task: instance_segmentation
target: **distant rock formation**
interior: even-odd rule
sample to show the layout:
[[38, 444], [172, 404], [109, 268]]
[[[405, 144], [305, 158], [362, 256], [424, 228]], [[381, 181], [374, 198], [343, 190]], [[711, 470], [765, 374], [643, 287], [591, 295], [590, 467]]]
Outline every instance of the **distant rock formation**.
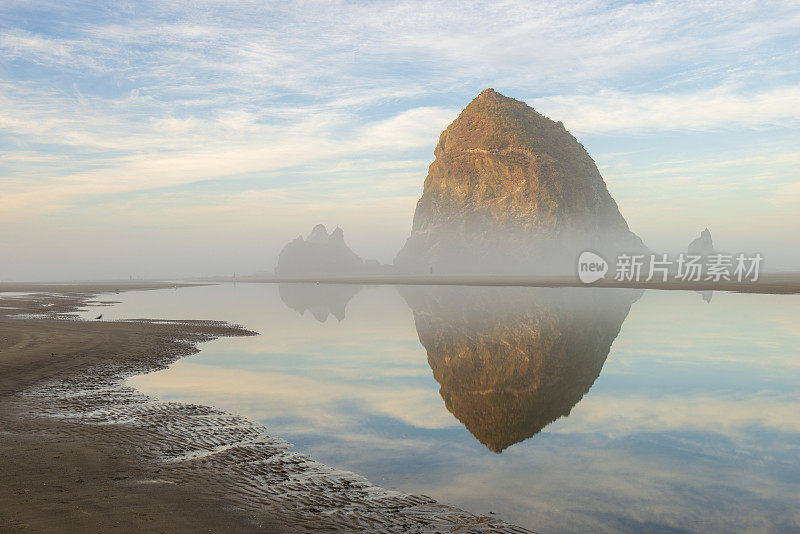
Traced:
[[614, 340], [633, 303], [642, 293], [636, 290], [518, 288], [440, 287], [398, 286], [398, 290], [412, 308], [419, 339], [427, 351], [429, 364], [438, 383], [446, 408], [487, 448], [497, 453], [514, 444], [531, 437], [560, 417], [566, 416], [588, 391], [599, 375]]
[[279, 295], [285, 305], [303, 315], [307, 309], [318, 322], [326, 322], [331, 314], [340, 322], [345, 319], [346, 306], [349, 302], [361, 289], [361, 285], [349, 284], [321, 284], [299, 283], [278, 283]]
[[414, 216], [412, 233], [394, 261], [399, 271], [410, 273], [438, 273], [459, 272], [486, 273], [573, 272], [577, 255], [586, 248], [613, 256], [620, 252], [646, 251], [644, 244], [628, 227], [594, 162], [583, 147], [562, 125], [541, 115], [524, 103], [504, 96], [487, 88], [467, 106], [458, 117], [441, 135]]
[[715, 254], [713, 242], [709, 229], [705, 228], [697, 239], [693, 240], [688, 246], [688, 253], [694, 255], [709, 256]]
[[318, 223], [304, 240], [301, 235], [286, 245], [279, 254], [275, 275], [282, 278], [317, 278], [388, 274], [394, 271], [393, 266], [382, 264], [375, 260], [363, 260], [345, 244], [342, 228], [337, 227], [330, 235], [324, 225]]
[[300, 236], [286, 245], [280, 253], [275, 271], [276, 276], [283, 277], [315, 277], [348, 276], [363, 274], [364, 268], [364, 261], [348, 247], [344, 240], [342, 229], [338, 227], [329, 235], [324, 225], [318, 223], [305, 240]]

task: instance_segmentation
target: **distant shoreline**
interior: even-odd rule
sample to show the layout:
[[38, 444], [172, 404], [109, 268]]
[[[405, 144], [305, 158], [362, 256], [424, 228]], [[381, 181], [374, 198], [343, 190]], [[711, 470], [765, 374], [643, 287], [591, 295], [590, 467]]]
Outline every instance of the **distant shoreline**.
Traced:
[[377, 285], [466, 286], [505, 287], [579, 287], [703, 291], [720, 291], [763, 294], [800, 294], [800, 272], [763, 273], [757, 282], [742, 282], [730, 281], [712, 282], [708, 281], [690, 282], [673, 279], [667, 281], [635, 282], [621, 282], [607, 278], [591, 284], [583, 284], [575, 276], [557, 275], [374, 275], [331, 277], [212, 277], [189, 279], [178, 282], [166, 282], [162, 280], [123, 282], [104, 281], [90, 282], [0, 282], [0, 294], [4, 292], [38, 292], [79, 294], [84, 293], [102, 294], [123, 291], [189, 287], [221, 283], [291, 283]]
[[310, 283], [333, 284], [382, 285], [480, 286], [499, 287], [585, 287], [672, 290], [709, 291], [722, 291], [748, 293], [779, 294], [800, 294], [800, 273], [782, 273], [764, 274], [755, 282], [741, 282], [729, 281], [715, 282], [705, 281], [693, 282], [671, 279], [665, 282], [660, 281], [642, 282], [621, 282], [611, 279], [604, 279], [592, 284], [583, 284], [575, 276], [527, 275], [388, 275], [339, 277], [265, 277], [213, 279], [214, 282], [258, 283]]

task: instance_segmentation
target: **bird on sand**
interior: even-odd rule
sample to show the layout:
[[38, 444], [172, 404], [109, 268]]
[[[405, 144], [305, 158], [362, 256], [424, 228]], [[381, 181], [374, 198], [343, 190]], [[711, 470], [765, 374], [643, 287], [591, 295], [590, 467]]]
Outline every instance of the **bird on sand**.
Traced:
[[103, 315], [102, 314], [98, 316], [94, 319], [98, 320], [102, 319]]

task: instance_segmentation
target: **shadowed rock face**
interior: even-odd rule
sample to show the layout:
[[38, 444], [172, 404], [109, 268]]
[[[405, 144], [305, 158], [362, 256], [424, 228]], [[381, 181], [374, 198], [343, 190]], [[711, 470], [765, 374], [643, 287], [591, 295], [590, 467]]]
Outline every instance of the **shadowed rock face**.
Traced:
[[497, 453], [536, 434], [553, 421], [568, 414], [596, 380], [631, 305], [642, 294], [636, 290], [481, 288], [446, 287], [434, 288], [404, 287], [399, 290], [412, 309], [420, 341], [427, 351], [428, 360], [447, 408], [483, 445]]
[[346, 307], [349, 302], [362, 287], [358, 285], [312, 284], [304, 283], [294, 284], [288, 283], [278, 285], [280, 298], [286, 306], [296, 311], [302, 316], [308, 309], [319, 322], [325, 322], [331, 314], [339, 321], [344, 320]]
[[647, 250], [640, 239], [630, 231], [593, 161], [580, 143], [559, 123], [551, 121], [523, 103], [487, 89], [471, 102], [441, 135], [415, 213], [411, 235], [395, 260], [395, 266], [402, 272], [485, 272], [572, 272], [578, 253], [587, 247], [612, 256], [621, 251], [634, 252]]
[[275, 272], [278, 277], [311, 277], [344, 276], [362, 274], [364, 269], [364, 261], [350, 249], [345, 242], [341, 228], [337, 228], [329, 234], [324, 226], [320, 224], [315, 227], [305, 240], [301, 235], [286, 245], [280, 252]]

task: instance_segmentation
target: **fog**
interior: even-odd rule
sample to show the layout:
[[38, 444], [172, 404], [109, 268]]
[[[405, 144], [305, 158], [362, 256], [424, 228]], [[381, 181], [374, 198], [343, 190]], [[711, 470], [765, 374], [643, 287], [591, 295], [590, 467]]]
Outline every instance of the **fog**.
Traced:
[[[390, 264], [410, 234], [413, 206], [412, 202], [406, 217], [397, 216], [394, 220], [375, 218], [357, 219], [351, 214], [323, 219], [302, 220], [302, 212], [294, 220], [275, 224], [265, 223], [259, 227], [237, 226], [213, 219], [180, 226], [154, 226], [144, 229], [136, 227], [88, 225], [84, 227], [54, 228], [45, 225], [23, 228], [7, 225], [2, 233], [0, 264], [0, 281], [52, 281], [161, 278], [172, 279], [212, 276], [242, 276], [272, 274], [281, 248], [299, 235], [307, 235], [314, 225], [321, 222], [331, 229], [342, 226], [347, 244], [363, 258]], [[715, 247], [728, 253], [759, 252], [764, 256], [763, 271], [800, 270], [800, 251], [796, 237], [784, 229], [785, 234], [762, 239], [752, 234], [740, 236], [711, 226]], [[689, 242], [700, 234], [702, 227], [682, 235], [666, 237], [661, 229], [653, 230], [653, 239], [630, 224], [654, 253], [684, 253]]]

